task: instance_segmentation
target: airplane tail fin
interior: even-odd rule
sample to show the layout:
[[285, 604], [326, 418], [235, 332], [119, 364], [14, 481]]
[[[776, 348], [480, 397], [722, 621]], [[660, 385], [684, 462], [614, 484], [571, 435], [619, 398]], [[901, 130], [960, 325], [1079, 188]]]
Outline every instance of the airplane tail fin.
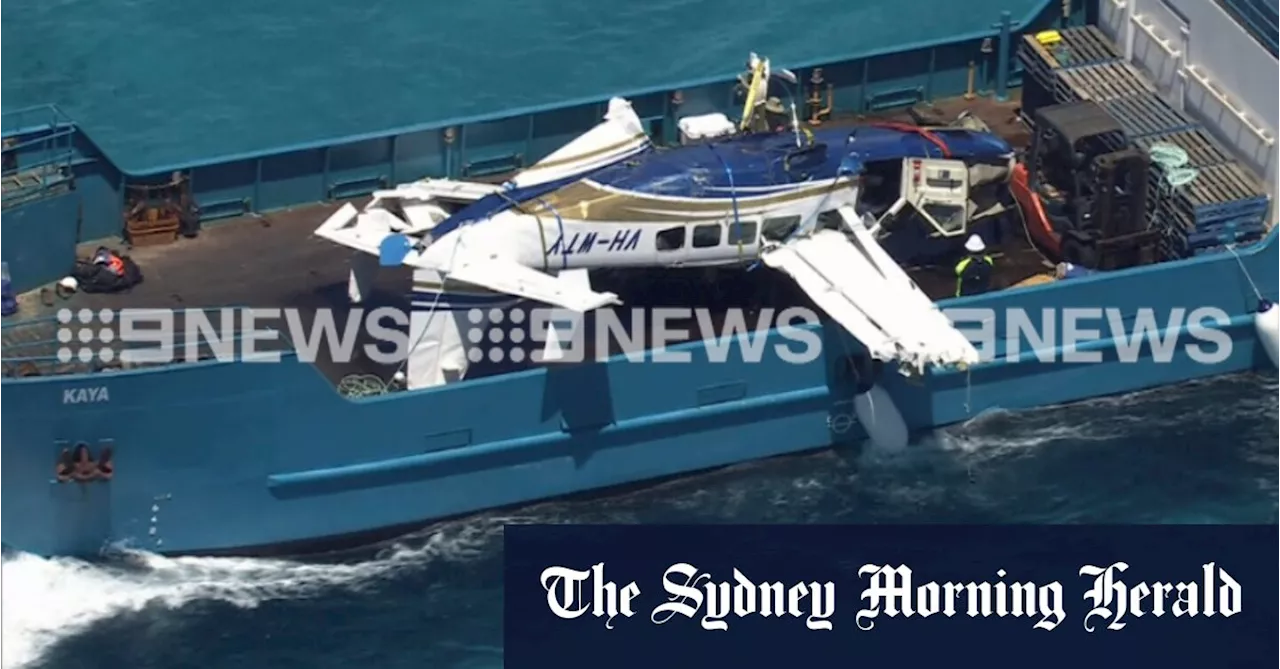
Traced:
[[520, 188], [546, 183], [585, 173], [615, 163], [650, 147], [651, 143], [643, 124], [627, 100], [620, 98], [613, 98], [601, 123], [518, 174], [510, 181], [515, 187]]

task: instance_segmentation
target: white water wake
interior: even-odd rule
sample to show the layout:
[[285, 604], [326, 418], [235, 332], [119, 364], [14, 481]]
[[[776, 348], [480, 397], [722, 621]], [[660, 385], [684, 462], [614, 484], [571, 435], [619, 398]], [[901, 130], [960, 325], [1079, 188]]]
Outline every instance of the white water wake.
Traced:
[[127, 564], [96, 564], [70, 558], [47, 559], [23, 553], [5, 557], [0, 565], [3, 616], [1, 668], [20, 669], [33, 663], [58, 641], [78, 634], [98, 622], [120, 614], [157, 606], [173, 610], [195, 601], [220, 601], [242, 608], [253, 608], [267, 601], [320, 595], [338, 589], [357, 591], [408, 570], [421, 569], [437, 560], [466, 561], [491, 552], [504, 524], [528, 521], [519, 518], [483, 517], [440, 526], [412, 545], [398, 544], [365, 561], [343, 564], [324, 564], [275, 559], [237, 558], [168, 558], [146, 552], [124, 551]]

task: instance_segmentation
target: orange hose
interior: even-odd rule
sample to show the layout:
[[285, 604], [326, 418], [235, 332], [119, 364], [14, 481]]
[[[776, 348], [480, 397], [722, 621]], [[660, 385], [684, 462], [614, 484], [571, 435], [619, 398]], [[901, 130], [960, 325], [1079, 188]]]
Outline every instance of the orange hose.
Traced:
[[951, 153], [949, 148], [943, 139], [935, 133], [925, 128], [905, 123], [886, 121], [868, 124], [874, 127], [878, 127], [898, 131], [918, 134], [928, 141], [937, 146], [942, 152], [943, 158], [951, 158]]
[[1029, 176], [1026, 166], [1020, 163], [1014, 167], [1010, 182], [1010, 188], [1018, 205], [1022, 211], [1028, 232], [1035, 242], [1041, 245], [1048, 254], [1061, 258], [1061, 241], [1049, 221], [1039, 197], [1030, 187]]

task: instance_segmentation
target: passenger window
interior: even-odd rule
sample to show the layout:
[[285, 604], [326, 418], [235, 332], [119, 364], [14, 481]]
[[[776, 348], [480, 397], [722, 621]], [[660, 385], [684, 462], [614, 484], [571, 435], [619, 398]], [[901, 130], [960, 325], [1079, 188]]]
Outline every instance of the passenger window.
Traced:
[[692, 248], [709, 248], [717, 246], [721, 243], [722, 233], [722, 227], [719, 223], [694, 226], [692, 236]]
[[801, 221], [801, 217], [797, 215], [763, 219], [762, 234], [763, 238], [770, 241], [779, 242], [783, 241], [796, 231]]
[[660, 231], [656, 235], [656, 247], [658, 251], [671, 251], [678, 250], [684, 247], [686, 233], [684, 225], [678, 227], [670, 228]]
[[732, 245], [750, 245], [756, 243], [757, 229], [757, 223], [753, 221], [728, 222], [727, 244]]

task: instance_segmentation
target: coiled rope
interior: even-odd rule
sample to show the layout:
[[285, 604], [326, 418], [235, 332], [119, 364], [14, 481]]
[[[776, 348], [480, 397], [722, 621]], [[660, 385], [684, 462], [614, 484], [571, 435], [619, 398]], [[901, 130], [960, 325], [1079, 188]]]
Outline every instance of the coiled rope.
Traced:
[[[1199, 176], [1200, 170], [1187, 166], [1190, 160], [1188, 153], [1182, 148], [1172, 144], [1156, 143], [1147, 149], [1152, 162], [1161, 168], [1163, 175], [1158, 186], [1158, 196], [1155, 206], [1157, 216], [1170, 214], [1166, 210], [1169, 206], [1168, 201], [1177, 190], [1193, 182]], [[1167, 237], [1176, 226], [1165, 226], [1162, 234]]]
[[337, 385], [337, 391], [345, 398], [357, 398], [370, 397], [384, 394], [389, 391], [388, 384], [378, 376], [373, 374], [352, 374], [342, 378]]
[[1200, 171], [1193, 167], [1186, 167], [1190, 160], [1187, 152], [1180, 147], [1170, 144], [1158, 143], [1152, 145], [1148, 150], [1151, 160], [1163, 168], [1164, 176], [1163, 181], [1172, 189], [1176, 189], [1191, 183], [1199, 176]]

